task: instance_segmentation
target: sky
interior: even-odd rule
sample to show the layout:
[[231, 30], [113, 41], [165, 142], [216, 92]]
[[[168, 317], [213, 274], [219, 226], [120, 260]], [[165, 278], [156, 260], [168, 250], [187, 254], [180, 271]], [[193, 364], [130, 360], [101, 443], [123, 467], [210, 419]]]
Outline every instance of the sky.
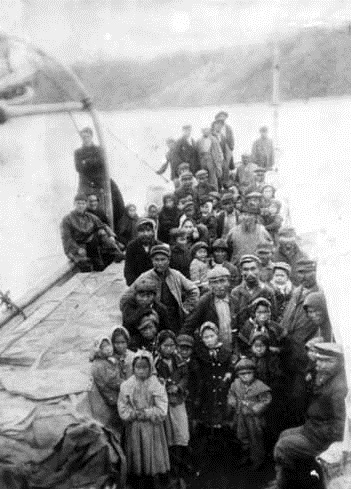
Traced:
[[99, 57], [119, 57], [148, 58], [181, 50], [196, 51], [240, 44], [248, 44], [263, 41], [269, 37], [278, 35], [304, 27], [315, 25], [338, 25], [351, 21], [351, 2], [347, 0], [1, 0], [0, 31], [11, 32], [31, 40], [65, 62], [71, 62]]

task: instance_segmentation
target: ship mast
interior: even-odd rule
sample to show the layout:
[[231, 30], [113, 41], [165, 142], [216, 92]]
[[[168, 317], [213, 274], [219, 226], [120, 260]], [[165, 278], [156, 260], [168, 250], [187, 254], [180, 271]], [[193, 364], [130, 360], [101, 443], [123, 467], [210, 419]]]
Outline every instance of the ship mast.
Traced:
[[279, 49], [278, 44], [275, 44], [273, 52], [273, 81], [272, 100], [272, 104], [274, 108], [273, 115], [273, 134], [274, 152], [274, 156], [275, 166], [277, 169], [278, 164], [279, 152], [279, 116], [280, 94], [279, 88], [280, 78], [280, 53]]

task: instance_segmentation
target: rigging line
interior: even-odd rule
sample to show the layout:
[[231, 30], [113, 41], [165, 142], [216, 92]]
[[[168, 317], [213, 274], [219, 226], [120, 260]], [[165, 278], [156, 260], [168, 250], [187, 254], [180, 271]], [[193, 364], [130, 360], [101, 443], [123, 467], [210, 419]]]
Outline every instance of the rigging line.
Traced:
[[134, 155], [135, 158], [137, 159], [146, 166], [154, 173], [161, 177], [166, 183], [170, 182], [167, 178], [162, 175], [158, 175], [155, 170], [146, 160], [142, 158], [123, 141], [117, 137], [115, 133], [111, 130], [107, 124], [103, 123], [105, 126], [110, 135], [121, 145]]

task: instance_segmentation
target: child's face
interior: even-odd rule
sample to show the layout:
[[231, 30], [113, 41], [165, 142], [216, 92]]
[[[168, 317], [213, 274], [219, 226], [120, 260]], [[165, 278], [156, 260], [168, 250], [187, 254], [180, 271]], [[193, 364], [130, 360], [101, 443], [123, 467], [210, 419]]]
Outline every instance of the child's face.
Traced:
[[142, 380], [146, 380], [150, 375], [150, 366], [147, 360], [145, 359], [138, 359], [135, 364], [134, 367], [134, 374], [136, 378]]
[[169, 358], [174, 354], [176, 347], [176, 345], [173, 339], [171, 338], [167, 338], [160, 346], [160, 352], [161, 356], [165, 358]]
[[155, 294], [151, 291], [140, 291], [135, 294], [135, 299], [137, 303], [140, 307], [145, 308], [149, 307], [154, 302], [155, 298]]
[[182, 247], [185, 247], [187, 243], [187, 241], [186, 236], [180, 236], [176, 238], [176, 243]]
[[164, 207], [165, 206], [167, 208], [173, 208], [174, 206], [174, 200], [170, 198], [167, 198], [165, 201]]
[[217, 345], [218, 341], [218, 336], [213, 330], [209, 329], [205, 329], [204, 333], [203, 331], [202, 340], [203, 342], [207, 348], [213, 348]]
[[207, 202], [200, 206], [200, 210], [202, 215], [206, 216], [210, 214], [212, 210], [212, 204], [209, 202]]
[[227, 258], [227, 251], [224, 249], [215, 249], [213, 253], [215, 261], [218, 264], [222, 264]]
[[273, 278], [275, 282], [279, 285], [286, 285], [288, 281], [288, 276], [286, 272], [284, 270], [276, 269], [274, 272]]
[[198, 177], [197, 180], [199, 184], [203, 184], [208, 182], [208, 177], [209, 179], [208, 175], [202, 175]]
[[152, 340], [156, 337], [157, 333], [157, 329], [154, 323], [150, 322], [151, 323], [146, 324], [143, 328], [139, 330], [142, 337], [146, 339], [147, 340]]
[[270, 187], [268, 187], [263, 190], [263, 197], [267, 199], [268, 200], [273, 198], [273, 189]]
[[101, 344], [100, 349], [102, 356], [106, 358], [112, 356], [113, 354], [113, 348], [111, 344], [111, 343], [106, 340], [103, 340]]
[[265, 266], [269, 263], [272, 256], [272, 252], [269, 251], [259, 250], [257, 253], [261, 261], [263, 266]]
[[196, 252], [195, 257], [201, 261], [204, 262], [206, 261], [208, 254], [206, 249], [205, 248], [201, 248]]
[[122, 355], [126, 353], [127, 347], [127, 342], [126, 338], [122, 335], [118, 336], [116, 336], [113, 346], [114, 346], [114, 350], [117, 355]]
[[136, 207], [134, 206], [132, 206], [128, 208], [128, 212], [127, 212], [129, 217], [132, 218], [136, 217]]
[[188, 236], [192, 234], [194, 230], [194, 226], [192, 222], [190, 221], [185, 221], [182, 227]]
[[252, 345], [251, 350], [254, 355], [255, 356], [259, 358], [263, 357], [265, 354], [267, 350], [267, 345], [260, 339], [256, 339]]
[[243, 383], [247, 385], [251, 384], [253, 382], [254, 378], [254, 372], [252, 371], [244, 371], [238, 373], [238, 376]]
[[156, 218], [158, 215], [158, 210], [156, 206], [150, 206], [148, 210], [148, 216], [151, 218]]
[[190, 358], [192, 354], [193, 350], [192, 347], [191, 347], [187, 345], [179, 345], [178, 347], [178, 351], [183, 360], [186, 360]]
[[278, 215], [279, 211], [278, 207], [274, 204], [273, 204], [268, 207], [269, 213], [272, 216]]
[[257, 322], [257, 323], [262, 324], [266, 323], [270, 318], [270, 312], [269, 308], [263, 305], [259, 305], [256, 310], [255, 313], [255, 318]]

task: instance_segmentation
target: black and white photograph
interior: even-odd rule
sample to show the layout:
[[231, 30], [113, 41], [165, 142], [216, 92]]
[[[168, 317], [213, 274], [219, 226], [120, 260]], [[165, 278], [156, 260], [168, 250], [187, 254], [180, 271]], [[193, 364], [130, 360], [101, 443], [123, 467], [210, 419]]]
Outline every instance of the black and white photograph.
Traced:
[[351, 293], [351, 3], [347, 0], [0, 0], [0, 489], [351, 489]]

